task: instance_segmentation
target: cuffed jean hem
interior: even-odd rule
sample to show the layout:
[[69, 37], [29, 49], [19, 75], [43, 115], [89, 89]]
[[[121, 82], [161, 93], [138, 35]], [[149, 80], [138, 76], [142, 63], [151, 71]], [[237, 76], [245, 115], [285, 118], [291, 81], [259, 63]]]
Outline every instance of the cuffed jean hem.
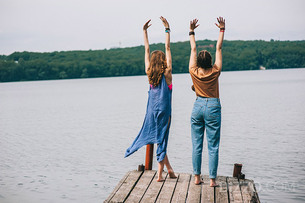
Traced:
[[196, 175], [200, 175], [201, 173], [201, 171], [197, 172], [199, 171], [193, 171], [193, 174]]

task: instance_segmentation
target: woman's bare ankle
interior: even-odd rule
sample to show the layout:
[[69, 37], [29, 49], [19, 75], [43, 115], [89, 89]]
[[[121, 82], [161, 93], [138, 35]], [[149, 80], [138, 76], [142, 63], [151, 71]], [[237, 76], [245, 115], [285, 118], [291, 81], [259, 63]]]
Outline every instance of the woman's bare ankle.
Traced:
[[210, 181], [210, 187], [217, 187], [220, 185], [217, 184], [215, 179], [213, 178], [211, 178]]
[[162, 176], [159, 176], [156, 181], [159, 182], [163, 182], [164, 180]]
[[200, 173], [199, 175], [195, 175], [195, 179], [194, 183], [197, 185], [202, 184], [200, 183], [204, 183], [203, 182], [201, 178]]
[[177, 178], [177, 177], [174, 172], [173, 169], [168, 169], [168, 173], [170, 178]]

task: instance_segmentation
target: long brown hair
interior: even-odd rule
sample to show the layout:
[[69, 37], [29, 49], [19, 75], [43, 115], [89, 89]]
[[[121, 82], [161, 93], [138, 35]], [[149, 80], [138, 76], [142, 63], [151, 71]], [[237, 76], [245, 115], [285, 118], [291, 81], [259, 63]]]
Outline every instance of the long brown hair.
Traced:
[[147, 70], [147, 75], [149, 80], [149, 84], [153, 85], [154, 86], [158, 86], [161, 80], [162, 76], [164, 72], [167, 67], [166, 58], [164, 52], [158, 50], [151, 52], [150, 63], [150, 64]]
[[202, 50], [204, 51], [200, 51], [197, 58], [197, 66], [202, 68], [207, 69], [212, 67], [212, 57], [210, 53], [206, 50]]

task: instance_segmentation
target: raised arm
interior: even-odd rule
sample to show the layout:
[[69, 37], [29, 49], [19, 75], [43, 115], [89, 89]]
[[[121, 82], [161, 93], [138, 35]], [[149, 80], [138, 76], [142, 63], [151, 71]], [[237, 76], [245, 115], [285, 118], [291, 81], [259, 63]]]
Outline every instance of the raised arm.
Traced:
[[160, 18], [162, 21], [165, 28], [166, 37], [165, 42], [165, 51], [167, 62], [167, 67], [166, 72], [171, 73], [172, 71], [172, 59], [170, 47], [170, 29], [168, 21], [163, 17], [161, 16]]
[[194, 68], [197, 66], [197, 52], [195, 39], [195, 35], [194, 30], [200, 25], [198, 24], [197, 26], [198, 20], [199, 19], [195, 19], [191, 21], [190, 22], [190, 30], [189, 34], [190, 38], [191, 52], [189, 64], [189, 69]]
[[225, 19], [222, 18], [224, 17], [220, 17], [218, 18], [217, 19], [217, 20], [219, 24], [215, 23], [218, 28], [220, 28], [219, 36], [218, 39], [216, 47], [216, 54], [215, 59], [216, 57], [215, 62], [216, 66], [221, 69], [222, 67], [222, 46], [224, 37], [225, 25]]
[[150, 20], [146, 22], [143, 27], [144, 38], [145, 54], [145, 71], [147, 74], [147, 70], [150, 64], [150, 51], [148, 38], [147, 29], [152, 25], [150, 24], [149, 24], [151, 20]]

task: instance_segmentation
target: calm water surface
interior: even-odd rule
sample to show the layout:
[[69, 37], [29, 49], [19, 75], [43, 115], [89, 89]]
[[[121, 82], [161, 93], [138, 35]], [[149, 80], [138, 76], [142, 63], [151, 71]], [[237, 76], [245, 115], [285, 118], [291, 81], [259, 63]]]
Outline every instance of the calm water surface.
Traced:
[[[145, 147], [124, 160], [124, 153], [140, 130], [144, 118], [146, 107], [148, 86], [146, 76], [68, 80], [7, 83], [0, 83], [0, 203], [31, 202], [100, 202], [104, 200], [127, 171], [136, 169], [138, 165], [144, 163]], [[243, 171], [247, 178], [254, 180], [262, 202], [305, 202], [305, 69], [291, 69], [289, 70], [278, 70], [231, 72], [223, 72], [220, 78], [220, 93], [222, 105], [222, 128], [220, 152], [219, 175], [232, 176], [233, 163], [243, 163]], [[173, 109], [168, 151], [169, 160], [177, 172], [192, 173], [190, 127], [189, 120], [195, 96], [190, 88], [191, 80], [188, 74], [173, 75]], [[203, 173], [208, 174], [206, 145], [203, 160]], [[156, 157], [153, 168], [157, 168]]]

